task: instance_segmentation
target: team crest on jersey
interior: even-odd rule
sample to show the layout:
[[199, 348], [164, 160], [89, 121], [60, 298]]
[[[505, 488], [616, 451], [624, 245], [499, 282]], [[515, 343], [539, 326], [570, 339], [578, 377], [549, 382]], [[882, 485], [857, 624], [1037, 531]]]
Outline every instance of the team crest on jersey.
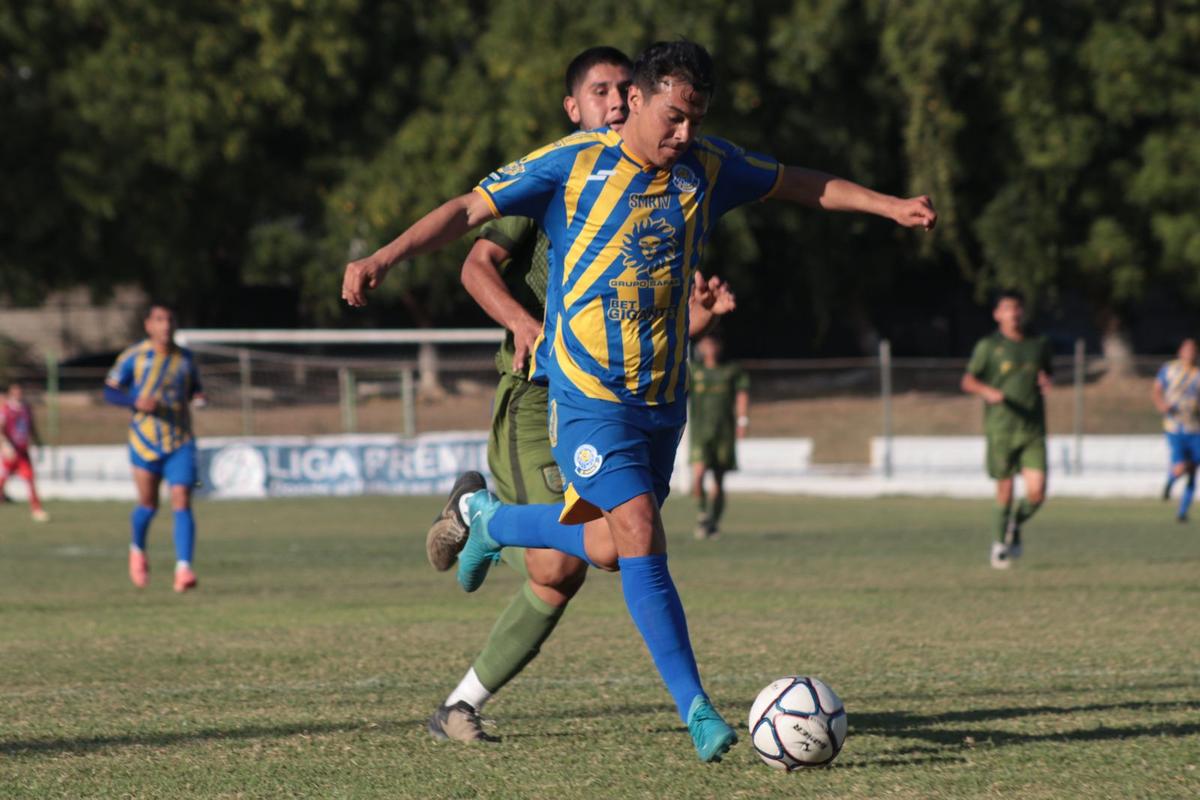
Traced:
[[699, 179], [691, 169], [685, 165], [677, 164], [672, 168], [672, 184], [680, 191], [686, 193], [691, 193], [696, 191], [699, 187]]
[[558, 422], [557, 413], [557, 406], [556, 401], [552, 399], [549, 404], [548, 423], [548, 437], [551, 447], [557, 447], [557, 426]]
[[524, 162], [520, 161], [515, 161], [500, 168], [498, 172], [505, 176], [514, 177], [523, 173], [525, 170]]
[[642, 222], [635, 224], [631, 232], [623, 238], [621, 249], [623, 263], [625, 267], [637, 270], [639, 274], [648, 277], [655, 271], [668, 268], [675, 258], [676, 250], [674, 237], [676, 230], [667, 220], [660, 218], [652, 218]]
[[603, 462], [603, 457], [592, 444], [582, 444], [575, 450], [574, 457], [575, 472], [581, 477], [587, 478], [597, 474]]

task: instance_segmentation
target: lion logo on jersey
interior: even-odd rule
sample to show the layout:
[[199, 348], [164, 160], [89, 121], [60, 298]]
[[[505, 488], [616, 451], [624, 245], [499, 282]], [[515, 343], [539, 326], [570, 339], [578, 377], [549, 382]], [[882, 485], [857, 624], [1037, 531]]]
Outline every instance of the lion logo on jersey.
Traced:
[[674, 239], [675, 229], [667, 220], [660, 218], [653, 218], [635, 224], [631, 232], [623, 238], [621, 248], [623, 266], [634, 269], [648, 277], [654, 272], [669, 268], [676, 256], [676, 248]]

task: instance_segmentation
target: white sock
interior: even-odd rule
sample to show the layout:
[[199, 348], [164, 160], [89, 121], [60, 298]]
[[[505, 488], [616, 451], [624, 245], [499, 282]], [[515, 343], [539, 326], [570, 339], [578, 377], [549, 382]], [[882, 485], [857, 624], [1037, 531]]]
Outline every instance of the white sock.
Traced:
[[190, 569], [191, 567], [190, 562], [181, 560], [176, 562], [175, 571], [179, 571], [182, 569]]
[[451, 706], [460, 701], [464, 701], [473, 707], [477, 713], [481, 711], [484, 704], [492, 697], [492, 693], [479, 680], [473, 667], [468, 670], [459, 684], [446, 699], [444, 705]]
[[476, 492], [471, 492], [461, 496], [458, 502], [458, 507], [459, 513], [463, 520], [469, 524], [470, 516], [467, 504], [469, 500]]
[[142, 549], [137, 547], [136, 545], [131, 543], [130, 548], [131, 551], [139, 553], [143, 552], [143, 550]]

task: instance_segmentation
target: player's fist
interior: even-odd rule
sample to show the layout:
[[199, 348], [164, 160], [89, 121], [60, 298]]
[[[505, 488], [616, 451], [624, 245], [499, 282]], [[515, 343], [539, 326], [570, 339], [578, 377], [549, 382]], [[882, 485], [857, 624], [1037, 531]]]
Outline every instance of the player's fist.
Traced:
[[911, 228], [920, 227], [926, 230], [931, 230], [935, 225], [938, 218], [930, 197], [923, 195], [917, 197], [899, 200], [893, 212], [893, 219], [902, 226]]
[[345, 269], [342, 290], [342, 297], [350, 306], [361, 307], [366, 305], [366, 290], [377, 288], [389, 270], [388, 266], [377, 260], [374, 255], [349, 263]]
[[146, 396], [139, 396], [134, 402], [134, 408], [139, 411], [146, 413], [153, 413], [156, 409], [158, 405], [158, 401], [154, 397]]

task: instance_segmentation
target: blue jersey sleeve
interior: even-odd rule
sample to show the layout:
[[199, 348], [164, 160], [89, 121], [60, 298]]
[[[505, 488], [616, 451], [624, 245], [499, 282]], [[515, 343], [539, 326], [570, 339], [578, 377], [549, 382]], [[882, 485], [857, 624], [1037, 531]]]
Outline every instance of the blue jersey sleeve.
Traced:
[[134, 362], [136, 355], [136, 348], [129, 348], [120, 354], [106, 377], [105, 384], [110, 387], [120, 390], [127, 390], [132, 386], [134, 378]]
[[541, 221], [551, 200], [566, 182], [577, 148], [565, 144], [570, 140], [562, 140], [534, 152], [491, 173], [480, 182], [475, 191], [484, 197], [496, 216], [522, 216]]
[[775, 190], [782, 175], [782, 165], [772, 156], [748, 152], [728, 141], [714, 137], [704, 137], [702, 148], [720, 158], [720, 166], [710, 190], [712, 194], [711, 205], [714, 216], [720, 216], [740, 206], [766, 198]]
[[1170, 363], [1167, 363], [1161, 366], [1156, 377], [1156, 381], [1161, 388], [1165, 390], [1169, 388], [1169, 373]]
[[197, 394], [203, 393], [203, 389], [200, 378], [194, 355], [190, 350], [184, 350], [184, 354], [187, 360], [187, 374], [188, 378], [187, 393], [187, 400], [189, 400]]

